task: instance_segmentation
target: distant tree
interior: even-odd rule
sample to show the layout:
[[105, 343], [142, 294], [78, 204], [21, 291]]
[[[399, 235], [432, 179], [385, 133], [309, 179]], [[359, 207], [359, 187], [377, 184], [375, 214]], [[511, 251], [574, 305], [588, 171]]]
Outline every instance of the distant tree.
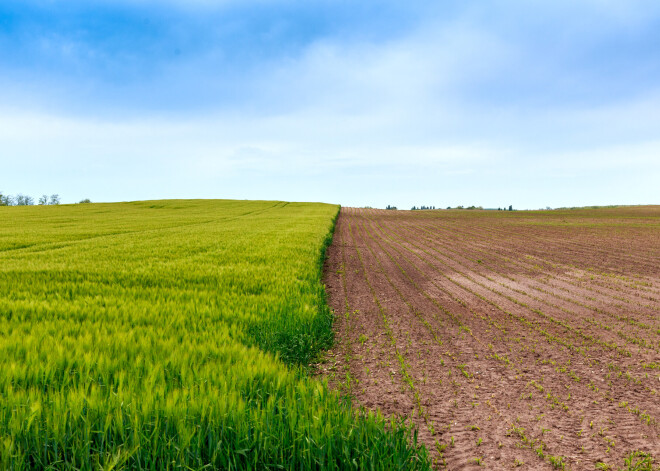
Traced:
[[511, 204], [508, 209], [510, 211], [514, 210], [513, 209]]
[[39, 198], [38, 203], [40, 205], [47, 205], [48, 203], [48, 196], [44, 194]]
[[80, 201], [79, 200], [79, 204], [84, 204], [91, 203], [91, 200], [89, 198], [85, 198], [87, 199], [84, 199]]
[[395, 206], [387, 205], [386, 209], [389, 210], [397, 210], [397, 207]]
[[448, 205], [446, 209], [448, 209], [448, 210], [452, 208], [449, 206]]
[[14, 204], [18, 206], [23, 206], [34, 205], [34, 199], [27, 195], [19, 194], [15, 196]]
[[60, 198], [58, 194], [53, 194], [50, 196], [49, 203], [47, 204], [54, 205], [59, 205], [60, 203]]

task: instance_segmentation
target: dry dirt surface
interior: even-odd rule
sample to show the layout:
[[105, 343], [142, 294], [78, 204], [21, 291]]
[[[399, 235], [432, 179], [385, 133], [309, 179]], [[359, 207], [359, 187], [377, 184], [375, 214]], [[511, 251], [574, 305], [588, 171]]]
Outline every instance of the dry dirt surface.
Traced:
[[660, 206], [553, 211], [470, 211], [464, 210], [400, 211], [342, 208], [326, 266], [325, 279], [330, 304], [336, 314], [337, 345], [320, 367], [331, 383], [364, 407], [407, 418], [417, 426], [420, 440], [427, 446], [438, 469], [625, 469], [624, 459], [636, 450], [660, 458]]

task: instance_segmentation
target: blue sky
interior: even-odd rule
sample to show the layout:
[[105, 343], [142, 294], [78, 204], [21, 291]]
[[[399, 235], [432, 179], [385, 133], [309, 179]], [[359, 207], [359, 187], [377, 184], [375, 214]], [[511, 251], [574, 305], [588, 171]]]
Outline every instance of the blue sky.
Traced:
[[171, 198], [227, 198], [333, 202], [349, 206], [475, 205], [531, 208], [602, 204], [660, 204], [660, 4], [656, 1], [452, 1], [442, 2], [226, 0], [67, 0], [3, 0], [0, 9], [0, 190], [12, 194], [59, 193], [65, 203], [85, 198], [101, 201]]

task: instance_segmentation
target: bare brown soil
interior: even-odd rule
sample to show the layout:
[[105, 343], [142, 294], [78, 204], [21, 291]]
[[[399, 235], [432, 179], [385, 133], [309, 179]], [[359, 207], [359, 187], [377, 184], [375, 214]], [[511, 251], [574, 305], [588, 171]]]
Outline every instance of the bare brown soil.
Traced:
[[326, 267], [325, 280], [330, 302], [337, 319], [337, 345], [321, 368], [332, 385], [368, 408], [407, 418], [417, 426], [420, 439], [433, 454], [438, 469], [472, 469], [595, 469], [599, 462], [618, 470], [631, 451], [644, 451], [660, 458], [660, 207], [625, 208], [540, 212], [455, 211], [392, 211], [342, 208]]

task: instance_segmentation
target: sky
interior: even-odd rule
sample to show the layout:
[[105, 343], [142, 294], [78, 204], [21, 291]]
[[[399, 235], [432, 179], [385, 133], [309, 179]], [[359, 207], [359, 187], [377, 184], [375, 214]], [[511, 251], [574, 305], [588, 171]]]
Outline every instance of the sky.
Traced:
[[0, 4], [0, 193], [38, 195], [58, 193], [66, 204], [88, 197], [94, 202], [181, 198], [212, 198], [317, 201], [353, 206], [409, 208], [414, 205], [535, 208], [619, 204], [660, 204], [660, 3], [655, 0], [456, 1], [232, 0], [3, 0]]

